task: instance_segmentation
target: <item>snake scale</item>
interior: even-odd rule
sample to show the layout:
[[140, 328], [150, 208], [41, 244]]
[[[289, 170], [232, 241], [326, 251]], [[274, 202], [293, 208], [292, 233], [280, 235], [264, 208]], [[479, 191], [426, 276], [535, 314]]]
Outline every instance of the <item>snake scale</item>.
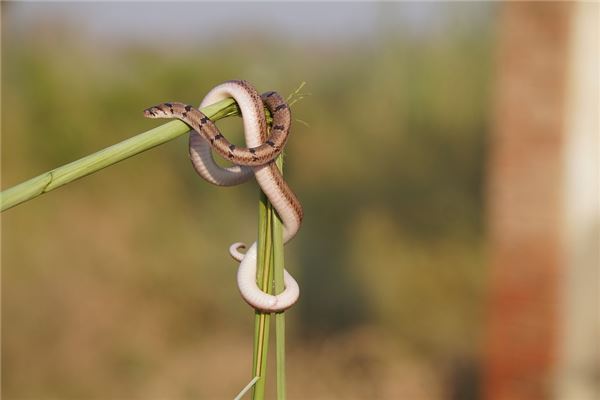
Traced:
[[[201, 108], [229, 97], [234, 98], [242, 113], [245, 139], [249, 147], [239, 147], [232, 144], [222, 135], [214, 123], [200, 111], [192, 106], [181, 103], [162, 103], [144, 110], [144, 115], [149, 118], [178, 118], [192, 128], [189, 141], [190, 160], [197, 173], [207, 181], [216, 185], [227, 186], [236, 185], [244, 182], [254, 175], [261, 188], [281, 218], [284, 230], [283, 238], [285, 243], [292, 239], [298, 231], [303, 217], [303, 212], [301, 204], [282, 176], [274, 161], [283, 149], [289, 134], [291, 122], [291, 113], [284, 99], [277, 92], [268, 92], [261, 95], [248, 82], [241, 80], [232, 80], [216, 86], [206, 96], [200, 105]], [[256, 283], [257, 243], [251, 245], [246, 253], [242, 254], [239, 250], [246, 246], [242, 243], [234, 243], [230, 248], [230, 255], [240, 262], [237, 276], [238, 286], [243, 299], [254, 308], [269, 312], [280, 312], [290, 307], [298, 300], [299, 288], [293, 277], [284, 269], [284, 291], [276, 295], [271, 295], [262, 291]], [[226, 169], [215, 164], [211, 149], [230, 161], [235, 165]], [[264, 111], [265, 105], [273, 119], [269, 133]]]

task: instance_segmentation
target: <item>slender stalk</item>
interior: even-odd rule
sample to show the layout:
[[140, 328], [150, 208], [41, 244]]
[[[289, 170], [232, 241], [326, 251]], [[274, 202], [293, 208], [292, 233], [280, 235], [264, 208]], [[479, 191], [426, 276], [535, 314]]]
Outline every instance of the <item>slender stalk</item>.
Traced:
[[[285, 361], [285, 312], [275, 314], [276, 357], [276, 374], [277, 400], [285, 400], [286, 396]], [[273, 212], [273, 253], [274, 275], [274, 281], [275, 293], [281, 293], [284, 289], [284, 255], [283, 228], [281, 220], [277, 214]], [[277, 165], [283, 173], [283, 156], [277, 158]]]
[[[186, 124], [178, 120], [174, 120], [92, 154], [47, 172], [0, 192], [0, 211], [4, 211], [19, 204], [34, 198], [80, 178], [98, 171], [111, 165], [174, 139], [188, 132], [189, 128]], [[233, 99], [226, 99], [201, 109], [202, 112], [214, 121], [233, 115], [240, 115], [239, 109]]]
[[[257, 267], [257, 281], [264, 292], [273, 293], [271, 282], [275, 281], [275, 292], [279, 293], [284, 290], [283, 275], [283, 229], [281, 221], [275, 210], [262, 191], [259, 203], [259, 229]], [[255, 332], [253, 370], [253, 375], [260, 377], [254, 385], [253, 400], [263, 400], [265, 395], [267, 356], [268, 352], [269, 332], [271, 314], [256, 311], [255, 316]], [[283, 312], [275, 315], [276, 323], [277, 392], [278, 400], [285, 400], [285, 320]], [[282, 169], [283, 159], [281, 155], [277, 160], [278, 167]]]
[[257, 376], [255, 376], [240, 392], [234, 399], [235, 400], [241, 400], [246, 393], [251, 389], [258, 380], [260, 378]]

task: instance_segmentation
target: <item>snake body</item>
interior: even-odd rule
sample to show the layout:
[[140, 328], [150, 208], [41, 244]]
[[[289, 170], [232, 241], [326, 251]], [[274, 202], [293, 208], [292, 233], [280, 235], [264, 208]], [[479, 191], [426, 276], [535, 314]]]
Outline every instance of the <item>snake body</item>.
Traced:
[[[242, 112], [245, 138], [249, 148], [238, 147], [228, 142], [211, 120], [194, 107], [181, 103], [163, 103], [145, 110], [144, 115], [149, 118], [178, 118], [193, 128], [189, 141], [191, 161], [198, 174], [206, 180], [217, 185], [228, 186], [240, 184], [254, 175], [257, 181], [282, 220], [284, 231], [283, 239], [286, 243], [293, 238], [298, 231], [303, 217], [303, 211], [299, 201], [287, 184], [273, 161], [282, 151], [288, 136], [291, 122], [291, 116], [289, 108], [282, 97], [275, 92], [267, 92], [261, 96], [248, 82], [236, 80], [226, 82], [212, 89], [203, 100], [201, 107], [233, 96]], [[285, 289], [281, 294], [273, 295], [263, 292], [256, 283], [257, 244], [255, 241], [244, 255], [238, 251], [246, 245], [235, 242], [230, 248], [230, 254], [240, 262], [237, 277], [239, 290], [245, 301], [255, 308], [263, 311], [274, 312], [285, 310], [295, 303], [299, 295], [299, 288], [293, 277], [284, 269], [284, 281]], [[232, 162], [235, 166], [223, 168], [215, 163], [211, 149]], [[263, 106], [270, 110], [273, 120], [270, 132], [267, 136], [267, 126]]]
[[[263, 100], [268, 104], [275, 105], [269, 108], [273, 117], [273, 121], [269, 136], [265, 138], [259, 146], [249, 148], [239, 147], [229, 142], [220, 132], [214, 123], [201, 112], [190, 105], [175, 102], [171, 103], [163, 103], [145, 110], [144, 115], [149, 118], [178, 118], [190, 126], [211, 144], [212, 148], [219, 154], [238, 165], [251, 166], [261, 166], [276, 158], [282, 152], [288, 136], [290, 116], [289, 108], [283, 99], [275, 92], [268, 92], [263, 95]], [[251, 105], [254, 110], [259, 104], [262, 112], [262, 101], [258, 93], [251, 93], [248, 89], [247, 84], [242, 81], [237, 84], [251, 94]], [[266, 120], [264, 116], [254, 119], [250, 123], [254, 125], [262, 132], [266, 132]]]

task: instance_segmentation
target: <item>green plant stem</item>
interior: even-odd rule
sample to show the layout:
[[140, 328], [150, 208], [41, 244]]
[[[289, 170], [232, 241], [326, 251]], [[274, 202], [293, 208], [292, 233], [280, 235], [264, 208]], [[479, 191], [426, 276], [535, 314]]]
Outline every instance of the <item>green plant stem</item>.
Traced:
[[[259, 204], [259, 226], [257, 268], [257, 281], [263, 292], [273, 293], [273, 280], [275, 294], [284, 290], [283, 273], [283, 226], [275, 210], [268, 200], [265, 194], [261, 192]], [[260, 378], [255, 382], [252, 400], [263, 400], [265, 392], [270, 320], [271, 314], [256, 311], [255, 316], [255, 326], [253, 368], [253, 374]], [[277, 365], [276, 369], [277, 395], [278, 400], [285, 400], [285, 320], [284, 313], [277, 313], [275, 317], [276, 325], [276, 353]], [[283, 159], [281, 155], [277, 160], [277, 166], [282, 169]]]
[[[276, 376], [277, 400], [285, 400], [286, 396], [285, 373], [285, 312], [275, 314], [276, 357]], [[273, 227], [272, 231], [273, 235], [272, 239], [273, 245], [273, 255], [274, 281], [275, 293], [281, 293], [284, 289], [284, 254], [283, 231], [283, 226], [281, 220], [277, 214], [273, 211], [272, 223]], [[283, 173], [283, 157], [279, 156], [276, 163], [279, 168]]]
[[[189, 128], [186, 124], [178, 120], [174, 120], [80, 159], [37, 176], [0, 192], [0, 211], [4, 211], [15, 206], [80, 178], [91, 174], [118, 162], [174, 139], [188, 132]], [[233, 115], [241, 115], [239, 108], [233, 99], [229, 98], [200, 109], [204, 114], [214, 121]], [[298, 88], [287, 97], [290, 108], [295, 103], [303, 99], [307, 94], [300, 92], [305, 85], [303, 81]], [[268, 124], [272, 121], [270, 113], [265, 108], [265, 113]]]
[[[75, 161], [47, 172], [0, 192], [0, 211], [3, 211], [85, 176], [89, 175], [111, 165], [174, 139], [188, 132], [189, 128], [186, 124], [178, 120], [174, 120]], [[233, 99], [226, 99], [201, 109], [202, 112], [214, 121], [233, 115], [240, 115], [239, 109]]]

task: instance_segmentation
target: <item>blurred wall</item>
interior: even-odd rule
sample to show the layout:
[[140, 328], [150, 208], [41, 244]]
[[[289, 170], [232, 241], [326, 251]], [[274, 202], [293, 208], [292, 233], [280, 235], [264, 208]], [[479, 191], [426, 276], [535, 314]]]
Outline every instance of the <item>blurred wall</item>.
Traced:
[[556, 371], [556, 399], [596, 399], [600, 393], [600, 168], [600, 4], [580, 1], [574, 8], [571, 19], [569, 66], [567, 81], [564, 162], [564, 191], [563, 204], [565, 260], [565, 274], [561, 290], [560, 325], [564, 333], [558, 345], [558, 365]]
[[[484, 397], [488, 399], [587, 399], [598, 388], [592, 377], [598, 347], [590, 340], [597, 331], [598, 317], [597, 277], [598, 261], [598, 119], [598, 75], [586, 71], [597, 62], [597, 21], [598, 6], [579, 3], [516, 3], [504, 3], [497, 58], [495, 125], [490, 142], [491, 156], [489, 161], [488, 206], [491, 269], [486, 349]], [[572, 383], [557, 391], [556, 380]]]

